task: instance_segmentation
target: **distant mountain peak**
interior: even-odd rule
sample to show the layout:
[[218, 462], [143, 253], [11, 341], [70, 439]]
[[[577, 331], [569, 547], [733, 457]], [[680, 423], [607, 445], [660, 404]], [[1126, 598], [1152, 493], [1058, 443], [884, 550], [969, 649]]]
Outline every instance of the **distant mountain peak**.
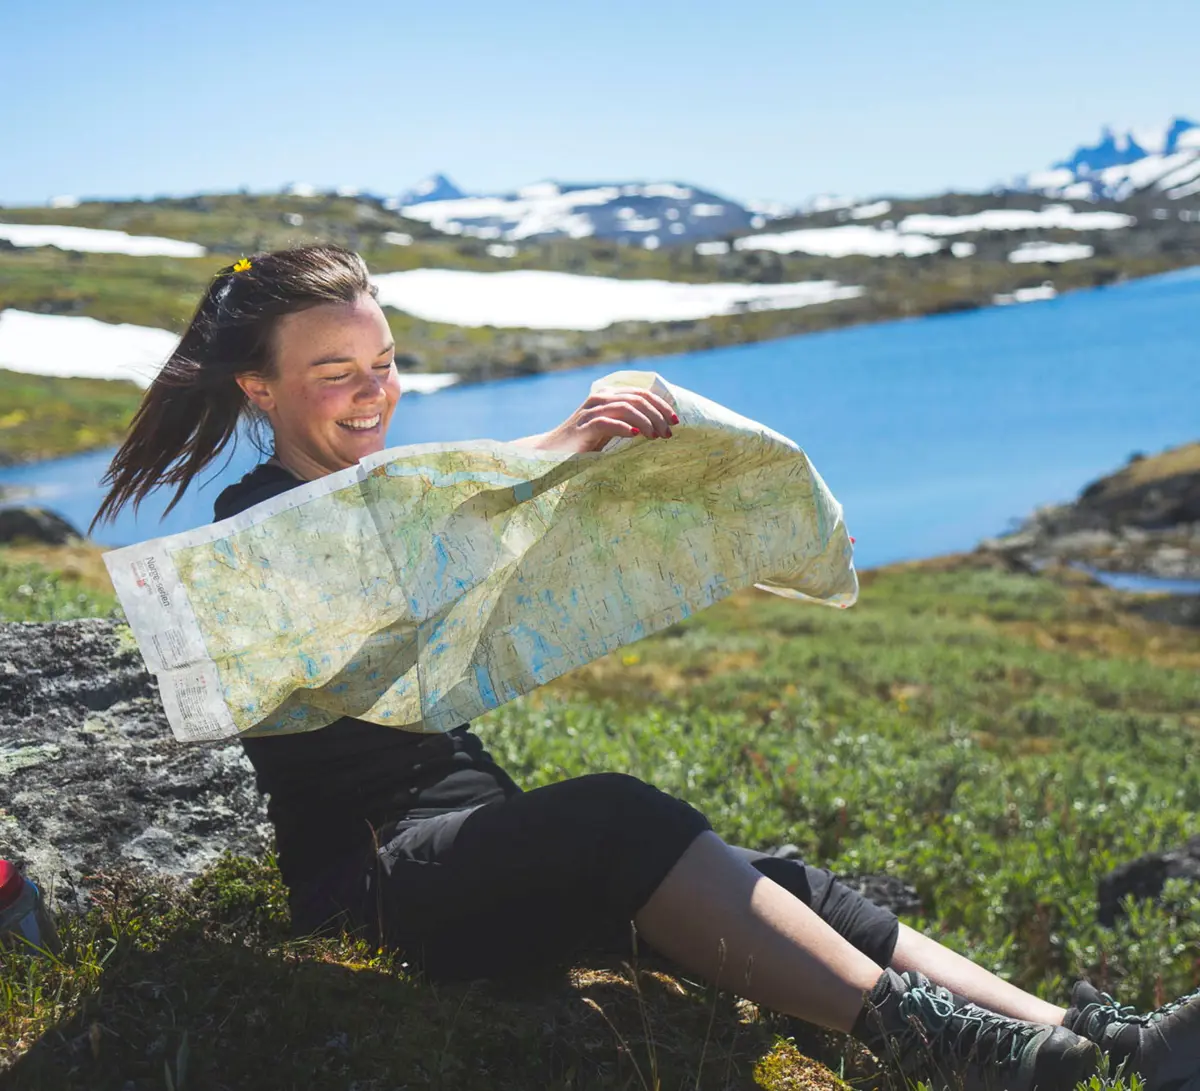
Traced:
[[410, 205], [431, 201], [456, 200], [466, 196], [444, 173], [434, 173], [421, 180], [400, 198], [401, 205]]
[[529, 239], [558, 237], [611, 239], [648, 248], [714, 239], [752, 227], [762, 227], [769, 217], [723, 196], [681, 181], [649, 181], [571, 182], [549, 178], [520, 187], [514, 193], [489, 195], [465, 194], [441, 175], [434, 175], [395, 202], [406, 217], [426, 222], [441, 232], [509, 244]]
[[1151, 189], [1161, 192], [1170, 200], [1194, 196], [1200, 186], [1200, 123], [1178, 115], [1164, 126], [1140, 128], [1118, 133], [1111, 125], [1103, 125], [1098, 143], [1081, 145], [1069, 156], [1046, 171], [1036, 172], [1019, 179], [1015, 188], [1040, 192], [1050, 196], [1087, 200], [1106, 199], [1122, 200], [1138, 192]]

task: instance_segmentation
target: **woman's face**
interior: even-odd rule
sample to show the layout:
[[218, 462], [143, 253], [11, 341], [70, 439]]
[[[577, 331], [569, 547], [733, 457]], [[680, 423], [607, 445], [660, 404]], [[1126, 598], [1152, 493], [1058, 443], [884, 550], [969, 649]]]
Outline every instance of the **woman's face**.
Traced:
[[274, 432], [276, 455], [285, 466], [309, 480], [355, 465], [362, 457], [383, 449], [389, 423], [402, 390], [393, 361], [395, 345], [384, 315], [375, 300], [364, 294], [352, 303], [325, 303], [285, 317], [277, 323], [274, 338], [275, 378], [265, 379], [246, 374], [236, 378], [246, 395], [268, 416]]

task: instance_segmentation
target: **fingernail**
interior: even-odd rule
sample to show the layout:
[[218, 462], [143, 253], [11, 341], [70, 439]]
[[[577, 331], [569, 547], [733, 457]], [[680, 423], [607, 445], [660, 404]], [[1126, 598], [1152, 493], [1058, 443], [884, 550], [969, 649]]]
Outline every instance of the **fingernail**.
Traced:
[[674, 414], [672, 416], [672, 423], [677, 424], [679, 423], [679, 419], [678, 415]]
[[672, 437], [672, 433], [669, 427], [666, 431], [666, 438], [670, 438]]
[[640, 433], [639, 429], [635, 428], [632, 428], [632, 434], [636, 435]]

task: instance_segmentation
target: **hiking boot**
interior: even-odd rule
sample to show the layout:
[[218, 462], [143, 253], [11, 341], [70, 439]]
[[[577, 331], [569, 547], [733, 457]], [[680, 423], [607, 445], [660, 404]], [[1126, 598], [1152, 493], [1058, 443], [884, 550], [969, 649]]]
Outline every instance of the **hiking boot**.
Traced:
[[1095, 1072], [1098, 1054], [1094, 1043], [1064, 1028], [1013, 1019], [990, 1012], [934, 984], [917, 972], [898, 973], [887, 968], [867, 999], [853, 1033], [882, 1059], [896, 1064], [904, 1075], [934, 1080], [934, 1091], [1068, 1091]]
[[1064, 1026], [1096, 1043], [1110, 1058], [1110, 1073], [1124, 1063], [1125, 1073], [1136, 1072], [1141, 1076], [1147, 1091], [1200, 1091], [1200, 989], [1148, 1013], [1138, 1013], [1133, 1007], [1120, 1005], [1109, 995], [1101, 992], [1085, 981], [1079, 981], [1072, 991], [1072, 1005], [1064, 1019]]

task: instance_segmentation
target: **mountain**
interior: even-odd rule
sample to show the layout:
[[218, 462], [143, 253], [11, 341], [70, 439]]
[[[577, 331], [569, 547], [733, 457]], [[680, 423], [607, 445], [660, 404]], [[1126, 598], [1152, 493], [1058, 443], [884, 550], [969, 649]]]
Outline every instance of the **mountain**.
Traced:
[[1016, 188], [1061, 198], [1092, 200], [1122, 200], [1144, 191], [1161, 194], [1171, 200], [1200, 195], [1200, 124], [1179, 116], [1162, 128], [1137, 130], [1119, 134], [1106, 126], [1097, 144], [1080, 146], [1074, 153], [1048, 170], [1029, 174], [1018, 180]]
[[462, 199], [466, 195], [444, 174], [436, 173], [424, 179], [403, 195], [395, 203], [400, 206], [416, 205], [422, 203]]
[[748, 207], [695, 186], [676, 182], [581, 184], [548, 181], [527, 186], [510, 195], [465, 195], [441, 175], [434, 175], [397, 202], [403, 216], [428, 223], [441, 232], [478, 238], [513, 242], [527, 239], [558, 237], [607, 239], [654, 249], [661, 245], [680, 244], [720, 238], [731, 233], [764, 226], [773, 212]]

